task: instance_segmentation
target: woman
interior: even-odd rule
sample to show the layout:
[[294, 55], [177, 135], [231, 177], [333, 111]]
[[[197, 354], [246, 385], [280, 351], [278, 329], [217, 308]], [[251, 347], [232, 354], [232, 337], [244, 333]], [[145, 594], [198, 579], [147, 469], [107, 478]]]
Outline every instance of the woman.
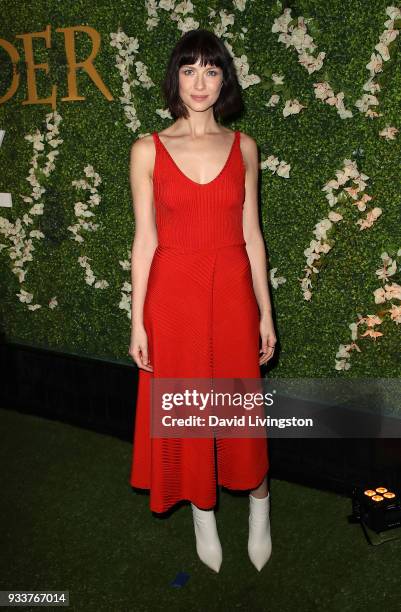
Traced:
[[267, 483], [268, 459], [266, 438], [160, 438], [150, 436], [150, 393], [152, 378], [260, 377], [260, 367], [272, 357], [276, 341], [266, 276], [266, 259], [263, 239], [258, 220], [257, 203], [258, 160], [256, 142], [244, 133], [223, 128], [217, 121], [242, 109], [242, 99], [231, 56], [222, 42], [211, 32], [199, 29], [184, 34], [171, 53], [163, 86], [167, 105], [175, 121], [169, 128], [137, 140], [131, 148], [130, 176], [135, 216], [135, 234], [132, 251], [132, 332], [129, 352], [139, 369], [139, 380], [131, 477], [132, 487], [150, 489], [150, 509], [156, 512], [164, 512], [181, 500], [191, 501], [197, 552], [203, 562], [218, 573], [222, 560], [222, 551], [215, 520], [216, 484], [232, 489], [250, 490], [248, 555], [259, 572], [271, 555], [269, 510], [270, 498]]

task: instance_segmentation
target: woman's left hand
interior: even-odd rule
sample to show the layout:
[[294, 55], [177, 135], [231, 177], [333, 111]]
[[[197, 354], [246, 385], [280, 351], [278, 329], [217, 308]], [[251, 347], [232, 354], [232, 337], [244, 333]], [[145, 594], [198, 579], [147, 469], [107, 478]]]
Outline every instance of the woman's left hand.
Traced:
[[259, 352], [262, 354], [259, 360], [259, 365], [262, 365], [272, 358], [277, 340], [274, 328], [274, 325], [271, 313], [262, 316], [260, 320], [260, 330], [261, 342], [262, 346]]

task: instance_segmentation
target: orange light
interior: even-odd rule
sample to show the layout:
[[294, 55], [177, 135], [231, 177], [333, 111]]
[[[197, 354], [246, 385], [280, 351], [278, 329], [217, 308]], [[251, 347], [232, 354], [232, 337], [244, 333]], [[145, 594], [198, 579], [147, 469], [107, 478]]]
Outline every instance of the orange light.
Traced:
[[372, 500], [379, 502], [377, 501], [382, 501], [384, 498], [380, 495], [375, 495], [370, 499], [374, 499]]
[[383, 495], [385, 496], [383, 497], [390, 498], [388, 499], [393, 498], [395, 497], [395, 494], [392, 492], [385, 492]]
[[378, 493], [382, 494], [388, 491], [387, 488], [383, 487], [377, 487], [376, 490]]
[[366, 490], [365, 489], [364, 494], [370, 497], [374, 496], [376, 493], [376, 491], [372, 490]]

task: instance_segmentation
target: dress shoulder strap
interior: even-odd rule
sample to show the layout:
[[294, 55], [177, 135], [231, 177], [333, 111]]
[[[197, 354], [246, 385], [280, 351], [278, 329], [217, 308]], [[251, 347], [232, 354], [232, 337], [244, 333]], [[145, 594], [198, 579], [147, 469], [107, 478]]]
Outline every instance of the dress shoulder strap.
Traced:
[[155, 183], [158, 170], [159, 154], [160, 151], [159, 146], [158, 139], [158, 135], [156, 131], [155, 130], [152, 134], [153, 139], [155, 147], [155, 157], [154, 161], [153, 174], [152, 173], [153, 179], [153, 183], [154, 181]]

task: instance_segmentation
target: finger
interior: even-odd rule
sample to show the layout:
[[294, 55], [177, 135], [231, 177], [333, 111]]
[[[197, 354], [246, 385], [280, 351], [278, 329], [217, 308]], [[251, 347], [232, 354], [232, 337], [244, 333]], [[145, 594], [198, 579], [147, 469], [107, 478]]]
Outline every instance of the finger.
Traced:
[[142, 355], [140, 344], [134, 348], [132, 352], [133, 354], [133, 358], [138, 368], [146, 369], [145, 365], [147, 365], [143, 362]]
[[138, 356], [140, 360], [143, 365], [146, 365], [147, 359], [147, 350], [146, 346], [139, 345], [138, 348]]
[[153, 367], [151, 366], [147, 348], [146, 346], [141, 349], [140, 360], [140, 367], [145, 370], [149, 371], [153, 371]]
[[140, 359], [136, 362], [138, 367], [138, 368], [149, 371], [153, 371], [153, 367], [149, 364], [145, 364], [142, 359]]
[[148, 356], [148, 352], [146, 348], [145, 347], [142, 351], [142, 360], [144, 364], [148, 364], [149, 361]]
[[273, 356], [274, 350], [272, 347], [268, 347], [267, 351], [264, 351], [264, 353], [260, 360], [261, 365], [262, 364], [265, 363]]

